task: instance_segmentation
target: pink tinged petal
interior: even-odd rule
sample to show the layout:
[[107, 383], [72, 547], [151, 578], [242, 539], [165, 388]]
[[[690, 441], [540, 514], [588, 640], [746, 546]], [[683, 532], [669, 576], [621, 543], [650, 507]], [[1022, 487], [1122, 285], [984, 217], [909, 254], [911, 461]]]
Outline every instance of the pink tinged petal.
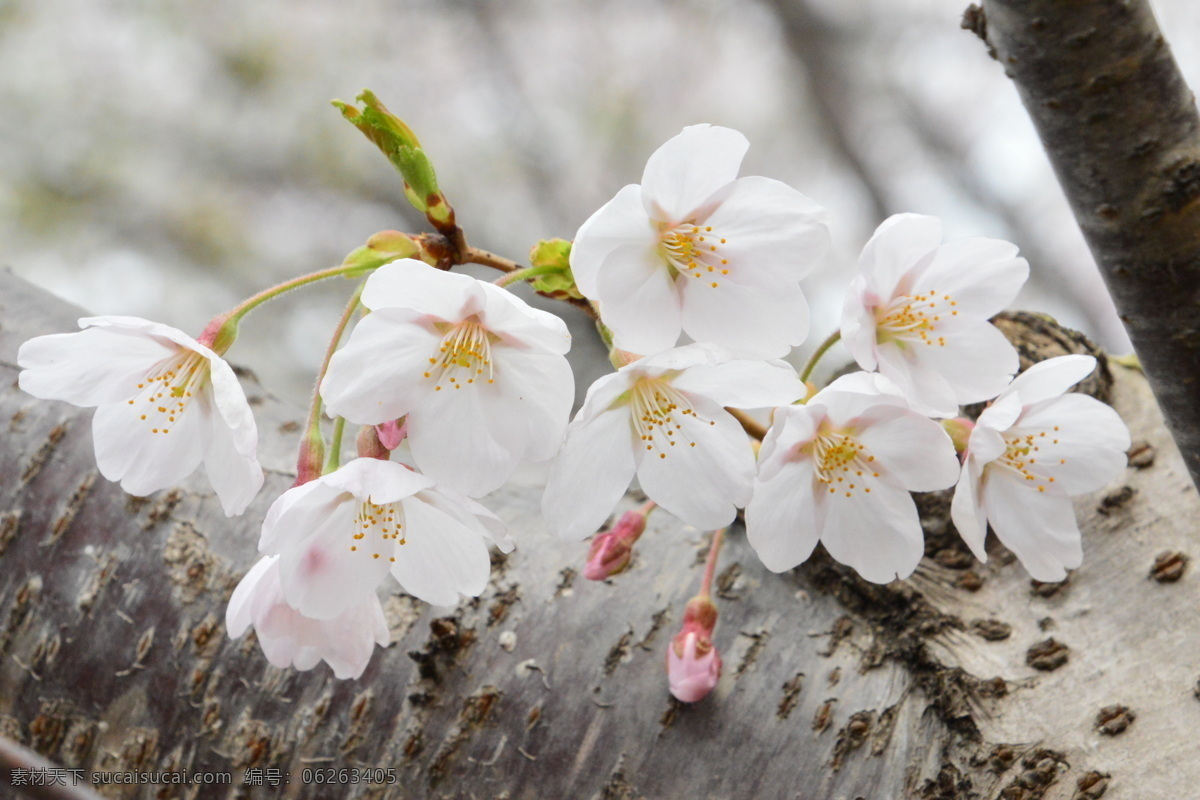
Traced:
[[796, 450], [801, 446], [815, 440], [818, 425], [824, 416], [824, 407], [810, 405], [802, 406], [784, 406], [775, 410], [773, 421], [759, 451], [757, 477], [759, 481], [770, 481], [788, 464], [797, 459]]
[[865, 246], [859, 259], [859, 265], [865, 276], [867, 289], [876, 293], [882, 298], [890, 298], [897, 294], [905, 294], [903, 283], [906, 273], [915, 273], [927, 263], [933, 251], [941, 244], [943, 233], [941, 221], [934, 217], [912, 214], [897, 214], [884, 221], [877, 229]]
[[1018, 248], [1009, 242], [984, 238], [968, 238], [940, 245], [912, 288], [920, 292], [934, 291], [950, 295], [960, 313], [987, 318], [1004, 309], [1013, 301], [1028, 277], [1029, 266], [1026, 260], [1017, 256]]
[[672, 380], [672, 385], [681, 392], [703, 396], [722, 406], [731, 406], [739, 408], [762, 408], [787, 405], [805, 395], [806, 389], [790, 365], [782, 361], [763, 361], [733, 360], [725, 363], [695, 366], [684, 370]]
[[280, 525], [280, 522], [293, 506], [303, 502], [305, 507], [295, 519], [314, 521], [333, 511], [344, 499], [342, 489], [328, 485], [322, 478], [289, 489], [276, 499], [269, 509], [262, 525], [258, 547], [263, 553], [276, 554], [291, 541], [300, 541], [306, 534], [305, 529], [295, 527], [289, 524]]
[[154, 409], [146, 412], [147, 420], [140, 419], [146, 409], [144, 403], [130, 404], [123, 402], [108, 404], [98, 407], [93, 418], [93, 439], [98, 468], [107, 480], [120, 481], [124, 491], [136, 496], [145, 496], [178, 483], [199, 466], [209, 446], [211, 431], [212, 402], [207, 391], [200, 391], [191, 398], [185, 411], [175, 414], [174, 422]]
[[265, 575], [274, 568], [278, 560], [277, 556], [267, 556], [259, 560], [243, 577], [233, 592], [226, 609], [226, 627], [230, 638], [237, 638], [243, 635], [253, 622], [252, 610], [253, 602]]
[[149, 336], [119, 328], [98, 327], [74, 333], [42, 336], [24, 342], [18, 350], [18, 363], [22, 370], [18, 379], [20, 388], [35, 397], [59, 400], [86, 407], [128, 400], [139, 393], [137, 386], [155, 365], [177, 354], [178, 348]]
[[597, 282], [597, 296], [602, 320], [612, 330], [616, 346], [621, 349], [642, 354], [656, 353], [674, 346], [681, 332], [680, 300], [666, 263], [656, 250], [638, 245], [624, 245], [617, 248], [604, 260]]
[[746, 509], [745, 516], [748, 541], [766, 567], [777, 573], [793, 568], [809, 558], [819, 538], [814, 513], [814, 470], [810, 458], [785, 464], [770, 480], [756, 480], [754, 487], [754, 494]]
[[635, 437], [627, 405], [603, 411], [592, 417], [585, 417], [582, 410], [568, 428], [564, 444], [552, 467], [542, 503], [543, 512], [548, 528], [565, 540], [579, 541], [595, 532], [609, 515], [627, 489], [635, 471], [633, 448]]
[[498, 337], [504, 346], [528, 348], [536, 352], [563, 355], [571, 348], [571, 338], [564, 321], [554, 314], [532, 307], [508, 290], [486, 283], [480, 283], [486, 299], [486, 307], [479, 317], [484, 327]]
[[498, 434], [497, 440], [514, 450], [524, 460], [543, 461], [554, 456], [560, 448], [574, 398], [574, 377], [567, 359], [559, 355], [497, 347], [493, 352], [501, 403], [490, 409], [489, 427]]
[[618, 248], [633, 246], [636, 251], [651, 251], [658, 246], [659, 236], [657, 227], [643, 208], [641, 186], [631, 184], [622, 188], [615, 197], [593, 214], [577, 231], [570, 255], [571, 270], [581, 293], [593, 300], [598, 299], [598, 279], [605, 260]]
[[945, 335], [945, 346], [913, 344], [913, 356], [928, 364], [942, 376], [953, 389], [955, 401], [960, 405], [994, 398], [1004, 390], [1019, 367], [1019, 358], [1015, 349], [1005, 336], [991, 324], [981, 320], [953, 332], [947, 331]]
[[916, 413], [894, 406], [872, 409], [860, 418], [861, 429], [855, 438], [910, 492], [924, 492], [940, 490], [953, 486], [959, 477], [960, 467], [953, 443], [940, 424]]
[[1044, 400], [1059, 396], [1092, 373], [1096, 365], [1096, 361], [1092, 356], [1080, 355], [1067, 355], [1048, 359], [1033, 365], [1015, 378], [1002, 396], [1014, 394], [1020, 397], [1021, 406], [1029, 406]]
[[354, 679], [361, 676], [373, 655], [375, 645], [386, 647], [390, 640], [381, 604], [376, 596], [372, 596], [346, 612], [336, 620], [322, 623], [322, 640], [319, 647], [320, 656], [329, 664], [338, 679]]
[[744, 177], [726, 186], [711, 200], [718, 205], [706, 219], [696, 219], [697, 223], [712, 227], [717, 249], [714, 254], [729, 261], [730, 268], [729, 281], [769, 288], [784, 282], [796, 283], [806, 276], [828, 251], [830, 242], [826, 210], [816, 202], [784, 183], [763, 177]]
[[222, 358], [210, 361], [210, 374], [215, 412], [210, 416], [211, 426], [208, 449], [204, 462], [206, 472], [221, 502], [227, 517], [242, 513], [257, 494], [264, 481], [264, 475], [257, 459], [257, 429], [250, 406], [232, 368]]
[[399, 418], [424, 404], [433, 391], [441, 370], [428, 359], [440, 356], [441, 334], [417, 322], [417, 314], [405, 309], [385, 309], [371, 313], [357, 324], [349, 340], [333, 357], [321, 386], [321, 394], [330, 414], [344, 417], [355, 424], [376, 424]]
[[748, 358], [774, 358], [786, 355], [791, 348], [803, 342], [809, 331], [809, 311], [803, 292], [797, 284], [786, 284], [765, 288], [720, 282], [714, 287], [706, 277], [697, 278], [682, 276], [676, 280], [682, 283], [682, 329], [695, 340], [712, 342], [727, 348], [736, 355]]
[[650, 156], [644, 171], [641, 184], [644, 209], [648, 215], [658, 221], [676, 223], [685, 221], [703, 207], [714, 192], [735, 180], [742, 160], [750, 144], [742, 134], [732, 129], [704, 124], [685, 127], [682, 132], [666, 142]]
[[988, 428], [981, 423], [976, 425], [968, 441], [968, 455], [982, 466], [999, 458], [1006, 451], [1006, 444], [1002, 435], [998, 431]]
[[982, 562], [988, 561], [985, 546], [987, 527], [987, 519], [978, 495], [982, 471], [977, 459], [968, 458], [962, 469], [951, 504], [951, 517], [957, 531], [976, 557]]
[[[1002, 394], [980, 414], [968, 445], [972, 450], [976, 450], [975, 435], [983, 435], [980, 430], [987, 430], [993, 433], [1006, 430], [1014, 424], [1022, 412], [1021, 399], [1016, 395], [1007, 391]], [[984, 460], [991, 460], [999, 456], [1004, 451], [1003, 446], [993, 455], [987, 456]]]
[[456, 322], [483, 309], [485, 304], [481, 282], [469, 276], [438, 269], [410, 257], [386, 264], [376, 270], [367, 280], [361, 298], [363, 305], [374, 311], [385, 308], [401, 308], [414, 310], [442, 321]]
[[981, 495], [983, 504], [992, 527], [1000, 541], [1014, 553], [1031, 576], [1037, 580], [1047, 582], [1062, 581], [1066, 576], [1066, 570], [1077, 568], [1082, 562], [1082, 545], [1072, 502], [1065, 496], [1034, 491], [1022, 485], [1020, 480], [998, 471], [990, 470], [984, 479]]
[[377, 504], [385, 504], [399, 501], [435, 485], [433, 480], [398, 463], [369, 458], [355, 458], [336, 471], [318, 479], [331, 487], [351, 494], [361, 501], [369, 500]]
[[907, 492], [879, 481], [871, 483], [871, 492], [854, 491], [848, 498], [843, 491], [817, 492], [816, 518], [822, 542], [833, 558], [852, 567], [866, 580], [880, 584], [908, 577], [916, 568], [924, 552], [923, 534], [915, 504]]
[[490, 572], [490, 558], [484, 536], [478, 525], [472, 526], [425, 501], [418, 496], [404, 500], [404, 515], [408, 541], [396, 548], [396, 562], [391, 565], [391, 574], [409, 594], [434, 605], [450, 606], [458, 604], [460, 594], [476, 597], [486, 588]]
[[684, 415], [676, 412], [672, 415], [680, 427], [668, 438], [663, 431], [655, 431], [656, 440], [649, 450], [639, 450], [638, 478], [644, 493], [663, 508], [688, 524], [703, 530], [713, 530], [733, 521], [738, 507], [744, 507], [751, 497], [755, 469], [754, 456], [748, 437], [738, 422], [718, 405], [698, 396], [688, 396], [695, 413]]
[[847, 289], [844, 301], [841, 328], [841, 338], [846, 348], [862, 369], [870, 371], [878, 368], [875, 353], [877, 341], [877, 330], [873, 307], [868, 306], [865, 294], [866, 277], [859, 275], [853, 278]]

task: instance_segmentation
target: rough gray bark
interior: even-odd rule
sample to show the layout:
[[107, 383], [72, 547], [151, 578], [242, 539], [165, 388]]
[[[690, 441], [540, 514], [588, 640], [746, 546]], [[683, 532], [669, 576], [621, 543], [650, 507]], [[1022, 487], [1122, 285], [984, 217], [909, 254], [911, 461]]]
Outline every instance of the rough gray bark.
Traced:
[[[822, 558], [780, 577], [764, 571], [736, 527], [721, 561], [716, 639], [727, 667], [714, 696], [688, 708], [668, 699], [663, 668], [664, 649], [698, 583], [707, 538], [664, 516], [653, 516], [632, 570], [606, 585], [575, 578], [584, 548], [559, 544], [541, 528], [537, 486], [513, 486], [489, 500], [515, 531], [519, 549], [498, 562], [485, 595], [454, 610], [432, 609], [398, 594], [385, 601], [395, 642], [377, 654], [361, 681], [337, 682], [323, 665], [305, 674], [271, 668], [252, 639], [229, 641], [223, 627], [223, 607], [238, 578], [253, 563], [257, 527], [270, 501], [291, 482], [292, 433], [303, 412], [274, 401], [245, 376], [259, 422], [268, 487], [243, 518], [227, 520], [201, 479], [142, 501], [129, 498], [94, 471], [88, 412], [22, 395], [15, 386], [17, 346], [32, 335], [72, 329], [79, 312], [0, 271], [0, 614], [0, 732], [67, 766], [95, 770], [229, 770], [239, 783], [246, 767], [281, 768], [291, 779], [285, 788], [107, 786], [107, 797], [484, 798], [1004, 798], [1014, 800], [1183, 796], [1200, 778], [1200, 745], [1192, 735], [1200, 707], [1193, 695], [1200, 643], [1190, 632], [1200, 585], [1178, 558], [1164, 558], [1153, 581], [1149, 574], [1160, 552], [1189, 552], [1200, 506], [1140, 374], [1117, 367], [1113, 398], [1139, 441], [1133, 466], [1107, 491], [1077, 501], [1085, 538], [1085, 564], [1063, 585], [1036, 585], [998, 548], [987, 565], [975, 564], [956, 543], [943, 495], [923, 496], [930, 556], [911, 580], [883, 587], [866, 584]], [[396, 768], [397, 786], [305, 784], [305, 768]], [[1052, 354], [1066, 338], [1044, 333], [1027, 353]]]
[[963, 23], [982, 37], [1013, 80], [1036, 127], [1081, 228], [1101, 270], [1196, 485], [1200, 487], [1200, 235], [1200, 116], [1146, 0], [987, 0], [969, 9]]

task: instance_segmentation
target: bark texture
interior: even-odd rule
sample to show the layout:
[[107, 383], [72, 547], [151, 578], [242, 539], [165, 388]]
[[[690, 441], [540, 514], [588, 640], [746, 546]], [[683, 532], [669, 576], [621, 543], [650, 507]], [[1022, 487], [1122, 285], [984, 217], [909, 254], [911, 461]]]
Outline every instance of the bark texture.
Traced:
[[[576, 579], [585, 548], [560, 544], [544, 531], [538, 514], [539, 486], [514, 486], [488, 499], [514, 530], [519, 549], [497, 562], [486, 594], [453, 610], [432, 609], [397, 593], [385, 602], [394, 639], [357, 682], [337, 682], [323, 665], [305, 674], [269, 667], [252, 638], [230, 642], [223, 626], [224, 605], [236, 581], [254, 561], [257, 529], [268, 505], [291, 481], [292, 442], [303, 411], [276, 402], [244, 375], [260, 427], [267, 487], [245, 516], [228, 521], [202, 478], [137, 501], [96, 474], [88, 412], [22, 395], [16, 387], [15, 350], [30, 336], [72, 329], [79, 312], [0, 271], [0, 683], [0, 732], [65, 766], [96, 770], [229, 771], [235, 786], [104, 786], [100, 793], [112, 798], [677, 798], [1055, 799], [1185, 797], [1200, 778], [1200, 703], [1193, 694], [1200, 668], [1200, 638], [1192, 635], [1200, 585], [1188, 567], [1200, 505], [1140, 374], [1116, 367], [1111, 396], [1137, 439], [1131, 468], [1107, 490], [1076, 502], [1085, 538], [1085, 563], [1065, 584], [1035, 585], [1001, 548], [980, 566], [956, 543], [945, 494], [921, 495], [929, 554], [913, 579], [883, 587], [866, 584], [820, 556], [789, 575], [767, 573], [735, 526], [720, 563], [717, 640], [726, 668], [715, 695], [691, 707], [672, 702], [665, 688], [664, 650], [701, 575], [707, 535], [653, 515], [633, 569], [607, 584]], [[305, 769], [395, 768], [396, 785], [305, 783]], [[1042, 331], [1022, 349], [1026, 358], [1079, 348], [1076, 338]], [[240, 785], [246, 768], [279, 768], [290, 781], [277, 789]]]
[[1196, 485], [1200, 485], [1200, 123], [1193, 96], [1183, 79], [1146, 0], [986, 0], [968, 10], [963, 24], [983, 37], [1018, 89], [1107, 284]]

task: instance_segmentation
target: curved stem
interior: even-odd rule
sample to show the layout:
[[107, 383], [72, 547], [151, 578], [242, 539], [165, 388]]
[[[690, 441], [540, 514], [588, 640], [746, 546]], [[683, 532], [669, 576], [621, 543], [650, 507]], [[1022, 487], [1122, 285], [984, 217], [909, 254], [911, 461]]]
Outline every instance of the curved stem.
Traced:
[[464, 259], [464, 263], [475, 263], [494, 268], [507, 273], [515, 272], [524, 269], [523, 265], [511, 260], [482, 249], [468, 246]]
[[312, 396], [306, 430], [311, 433], [319, 426], [323, 402], [320, 393], [320, 387], [327, 371], [331, 360], [341, 341], [348, 325], [359, 305], [361, 296], [365, 283], [360, 284], [348, 302], [335, 328], [316, 378]]
[[765, 437], [767, 432], [767, 428], [758, 422], [746, 412], [733, 408], [724, 409], [733, 416], [750, 436], [761, 442]]
[[345, 423], [345, 419], [341, 417], [337, 417], [334, 424], [331, 444], [325, 468], [326, 474], [337, 470], [340, 466], [340, 457]]
[[700, 596], [707, 597], [711, 596], [711, 586], [714, 575], [719, 553], [724, 539], [725, 527], [714, 531], [710, 550], [706, 562], [705, 570], [700, 591]]
[[345, 276], [352, 276], [371, 271], [375, 267], [365, 268], [360, 265], [352, 265], [348, 266], [343, 264], [338, 266], [294, 278], [262, 291], [243, 301], [225, 315], [225, 321], [232, 321], [236, 323], [250, 311], [263, 303], [291, 290], [332, 277]]
[[807, 381], [819, 361], [832, 346], [841, 339], [841, 335], [840, 330], [836, 330], [820, 344], [805, 365], [800, 375], [800, 381]]

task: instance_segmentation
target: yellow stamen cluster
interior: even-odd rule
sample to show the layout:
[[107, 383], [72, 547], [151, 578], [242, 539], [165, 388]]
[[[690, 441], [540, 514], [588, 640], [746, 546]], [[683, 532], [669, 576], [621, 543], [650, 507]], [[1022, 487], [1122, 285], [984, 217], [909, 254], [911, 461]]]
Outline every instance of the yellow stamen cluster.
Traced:
[[[1056, 481], [1056, 477], [1045, 474], [1047, 463], [1053, 468], [1055, 460], [1060, 467], [1068, 462], [1065, 457], [1046, 459], [1040, 456], [1042, 445], [1057, 445], [1060, 440], [1052, 435], [1059, 430], [1059, 426], [1053, 426], [1052, 431], [1036, 431], [1032, 432], [1010, 431], [1005, 437], [1006, 451], [997, 459], [997, 463], [1014, 471], [1033, 488], [1040, 492], [1045, 492], [1048, 486]], [[1038, 458], [1043, 458], [1040, 465]]]
[[481, 325], [477, 317], [473, 315], [453, 326], [447, 325], [437, 355], [429, 357], [430, 369], [424, 372], [424, 377], [435, 380], [435, 392], [450, 386], [457, 390], [481, 380], [489, 384], [494, 383], [494, 370], [491, 354], [491, 344], [495, 337]]
[[659, 458], [665, 459], [670, 448], [686, 443], [689, 447], [695, 447], [697, 443], [689, 438], [683, 428], [682, 418], [689, 416], [701, 423], [705, 422], [712, 427], [716, 421], [706, 420], [698, 416], [686, 398], [664, 379], [644, 377], [638, 380], [631, 390], [631, 401], [633, 408], [633, 424], [647, 451], [658, 451]]
[[728, 239], [713, 233], [712, 226], [699, 226], [693, 223], [684, 223], [662, 229], [660, 240], [660, 252], [674, 273], [709, 281], [711, 288], [717, 288], [721, 277], [729, 274], [728, 259], [721, 256], [719, 247], [728, 243]]
[[944, 315], [957, 316], [960, 312], [954, 307], [959, 304], [947, 293], [929, 292], [912, 295], [901, 295], [895, 298], [887, 305], [876, 309], [877, 341], [901, 341], [915, 343], [923, 342], [927, 346], [945, 346], [945, 338], [936, 334]]
[[828, 488], [829, 494], [837, 494], [840, 490], [848, 499], [859, 489], [869, 494], [872, 490], [867, 484], [870, 479], [881, 477], [875, 465], [875, 456], [869, 454], [861, 443], [854, 438], [854, 431], [849, 429], [835, 429], [825, 423], [815, 440], [804, 448], [813, 457], [816, 481]]
[[[403, 526], [402, 522], [403, 514], [396, 503], [381, 505], [368, 501], [360, 504], [353, 528], [352, 538], [353, 542], [362, 542], [370, 535], [371, 555], [372, 559], [380, 559], [382, 554], [376, 550], [395, 551], [386, 547], [388, 541], [392, 541], [398, 545], [404, 545], [407, 541], [402, 534]], [[358, 544], [350, 544], [349, 549], [356, 553], [359, 549]], [[396, 562], [395, 556], [389, 556], [389, 562]]]
[[186, 410], [194, 392], [200, 390], [209, 378], [210, 366], [208, 359], [198, 353], [184, 349], [177, 355], [158, 364], [136, 384], [137, 396], [127, 401], [139, 414], [140, 420], [151, 424], [151, 434], [167, 434]]

